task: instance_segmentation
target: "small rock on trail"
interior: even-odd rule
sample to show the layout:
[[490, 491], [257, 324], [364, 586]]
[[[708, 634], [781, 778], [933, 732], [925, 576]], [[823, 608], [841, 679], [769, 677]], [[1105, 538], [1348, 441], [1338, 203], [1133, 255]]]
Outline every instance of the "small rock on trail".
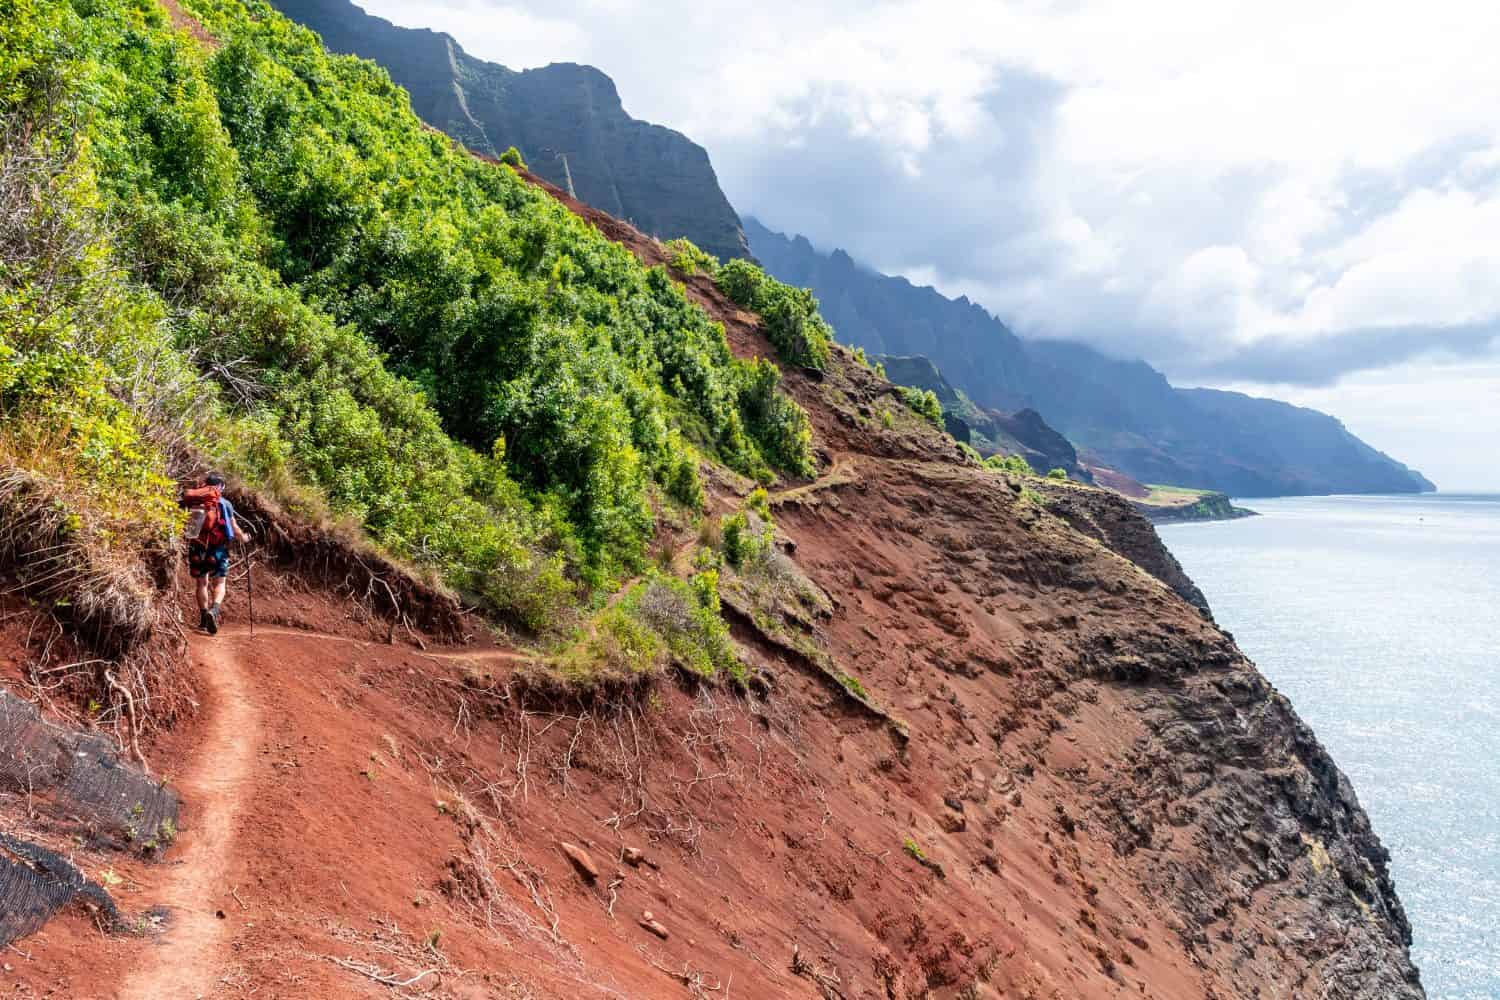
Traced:
[[597, 881], [599, 874], [599, 869], [588, 854], [580, 846], [560, 840], [559, 847], [582, 876], [591, 883]]
[[654, 870], [659, 870], [660, 866], [657, 862], [645, 855], [641, 849], [634, 847], [628, 846], [622, 849], [621, 858], [626, 864], [638, 868], [644, 865]]
[[670, 934], [663, 924], [655, 920], [652, 911], [647, 910], [643, 912], [639, 922], [642, 927], [663, 940], [667, 940]]

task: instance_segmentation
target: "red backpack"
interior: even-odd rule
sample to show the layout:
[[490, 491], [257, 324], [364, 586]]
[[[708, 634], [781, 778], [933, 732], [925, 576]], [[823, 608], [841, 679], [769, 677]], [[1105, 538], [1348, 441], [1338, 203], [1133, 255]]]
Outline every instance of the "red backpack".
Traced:
[[184, 534], [187, 540], [209, 547], [226, 544], [231, 536], [232, 529], [229, 525], [221, 488], [215, 487], [203, 487], [204, 495], [197, 499], [197, 505], [191, 511]]

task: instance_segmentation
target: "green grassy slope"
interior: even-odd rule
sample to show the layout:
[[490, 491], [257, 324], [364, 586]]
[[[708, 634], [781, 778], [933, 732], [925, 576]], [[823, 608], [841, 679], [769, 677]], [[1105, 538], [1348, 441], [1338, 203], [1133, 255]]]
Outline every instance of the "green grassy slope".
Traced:
[[[61, 530], [123, 560], [169, 550], [176, 523], [172, 481], [201, 456], [310, 515], [356, 521], [388, 554], [426, 568], [501, 616], [538, 628], [591, 591], [640, 568], [661, 504], [701, 505], [700, 461], [716, 461], [760, 480], [813, 470], [807, 417], [779, 391], [771, 362], [732, 357], [722, 332], [661, 269], [649, 269], [505, 167], [479, 161], [421, 125], [385, 72], [369, 62], [326, 54], [315, 37], [258, 1], [184, 0], [217, 44], [207, 45], [174, 28], [155, 0], [0, 0], [0, 200], [0, 463], [37, 480], [77, 512]], [[806, 353], [817, 304], [785, 295], [790, 342]]]

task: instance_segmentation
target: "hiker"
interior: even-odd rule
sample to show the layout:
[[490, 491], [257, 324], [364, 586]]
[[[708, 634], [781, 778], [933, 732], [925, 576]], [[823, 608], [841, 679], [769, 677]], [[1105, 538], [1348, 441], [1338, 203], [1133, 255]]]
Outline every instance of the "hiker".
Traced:
[[217, 634], [225, 594], [229, 564], [228, 546], [231, 541], [249, 542], [252, 536], [238, 522], [233, 506], [224, 496], [225, 479], [217, 473], [211, 473], [204, 477], [202, 485], [183, 491], [180, 505], [191, 509], [186, 535], [188, 542], [187, 557], [190, 573], [196, 583], [196, 596], [200, 614], [199, 627], [211, 634]]

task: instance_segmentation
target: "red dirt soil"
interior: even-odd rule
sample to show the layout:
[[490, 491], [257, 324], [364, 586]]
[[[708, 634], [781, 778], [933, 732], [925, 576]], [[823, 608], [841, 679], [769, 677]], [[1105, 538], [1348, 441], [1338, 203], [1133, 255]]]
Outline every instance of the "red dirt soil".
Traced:
[[[165, 902], [173, 913], [157, 940], [107, 939], [58, 924], [23, 944], [32, 957], [14, 970], [37, 994], [131, 998], [386, 995], [386, 988], [332, 960], [352, 960], [402, 981], [440, 963], [424, 957], [423, 940], [435, 930], [450, 968], [470, 971], [427, 984], [434, 996], [677, 996], [689, 992], [680, 979], [735, 986], [747, 996], [817, 995], [789, 969], [793, 946], [819, 974], [838, 975], [843, 995], [862, 996], [881, 979], [903, 981], [901, 952], [916, 953], [919, 979], [942, 982], [1024, 953], [1026, 924], [1071, 923], [1076, 914], [1047, 900], [1059, 894], [1042, 821], [991, 869], [950, 849], [938, 788], [972, 798], [948, 776], [912, 780], [914, 763], [882, 727], [851, 715], [805, 676], [782, 676], [773, 703], [756, 704], [723, 692], [662, 689], [658, 702], [615, 717], [577, 709], [526, 719], [492, 719], [496, 697], [465, 671], [489, 666], [483, 650], [420, 651], [357, 638], [362, 630], [348, 622], [335, 634], [231, 625], [216, 638], [197, 637], [191, 647], [205, 697], [199, 718], [150, 755], [183, 766], [174, 782], [188, 802], [180, 838], [164, 864], [113, 861], [126, 880], [117, 900], [132, 913]], [[499, 833], [489, 850], [508, 849], [557, 908], [559, 937], [520, 879], [504, 878], [493, 932], [456, 890], [472, 857], [449, 781], [466, 785]], [[1027, 955], [1021, 981], [1085, 978], [1092, 960], [1062, 942]], [[1191, 982], [1146, 951], [1135, 962], [1164, 997], [1198, 995]], [[639, 803], [625, 773], [640, 768], [652, 806], [617, 833], [602, 821]], [[965, 915], [1003, 885], [1003, 917], [980, 936]], [[561, 839], [583, 846], [603, 872], [591, 887], [555, 845]], [[910, 835], [947, 871], [941, 880], [901, 850]], [[616, 860], [622, 846], [639, 845], [661, 869], [635, 869]], [[326, 625], [339, 616], [338, 604], [305, 597], [301, 609]], [[637, 924], [647, 909], [671, 934], [663, 943]], [[611, 920], [608, 883], [624, 873]], [[480, 782], [510, 786], [479, 799]], [[518, 760], [530, 757], [534, 774], [518, 778]]]
[[1129, 476], [1116, 470], [1092, 465], [1087, 467], [1099, 485], [1112, 489], [1130, 498], [1143, 499], [1149, 496], [1151, 491], [1148, 487]]
[[[71, 997], [884, 997], [1169, 998], [1418, 996], [1389, 987], [1405, 979], [1404, 921], [1362, 811], [1309, 732], [1214, 625], [1146, 571], [1047, 512], [1004, 477], [975, 468], [896, 403], [891, 388], [840, 352], [828, 375], [788, 372], [786, 386], [808, 410], [830, 469], [812, 488], [778, 498], [777, 526], [835, 610], [810, 636], [910, 734], [845, 695], [747, 620], [735, 625], [762, 678], [744, 694], [679, 679], [605, 700], [550, 699], [522, 681], [524, 653], [491, 646], [418, 649], [352, 604], [281, 574], [257, 578], [260, 628], [250, 637], [237, 590], [224, 633], [189, 644], [203, 700], [196, 717], [147, 748], [147, 758], [185, 794], [182, 832], [161, 863], [81, 851], [77, 860], [92, 877], [108, 866], [121, 910], [171, 909], [163, 927], [142, 937], [100, 935], [75, 913], [19, 943], [0, 979], [8, 995]], [[771, 353], [753, 322], [699, 275], [687, 290], [722, 320], [737, 353]], [[661, 258], [654, 240], [571, 204], [650, 262]], [[10, 675], [28, 655], [14, 622], [0, 625]], [[869, 416], [890, 405], [899, 417], [891, 430]], [[718, 483], [716, 506], [736, 502]]]
[[189, 34], [196, 40], [212, 51], [219, 49], [219, 42], [202, 25], [198, 20], [183, 10], [177, 0], [159, 0], [160, 4], [167, 13], [175, 27]]

